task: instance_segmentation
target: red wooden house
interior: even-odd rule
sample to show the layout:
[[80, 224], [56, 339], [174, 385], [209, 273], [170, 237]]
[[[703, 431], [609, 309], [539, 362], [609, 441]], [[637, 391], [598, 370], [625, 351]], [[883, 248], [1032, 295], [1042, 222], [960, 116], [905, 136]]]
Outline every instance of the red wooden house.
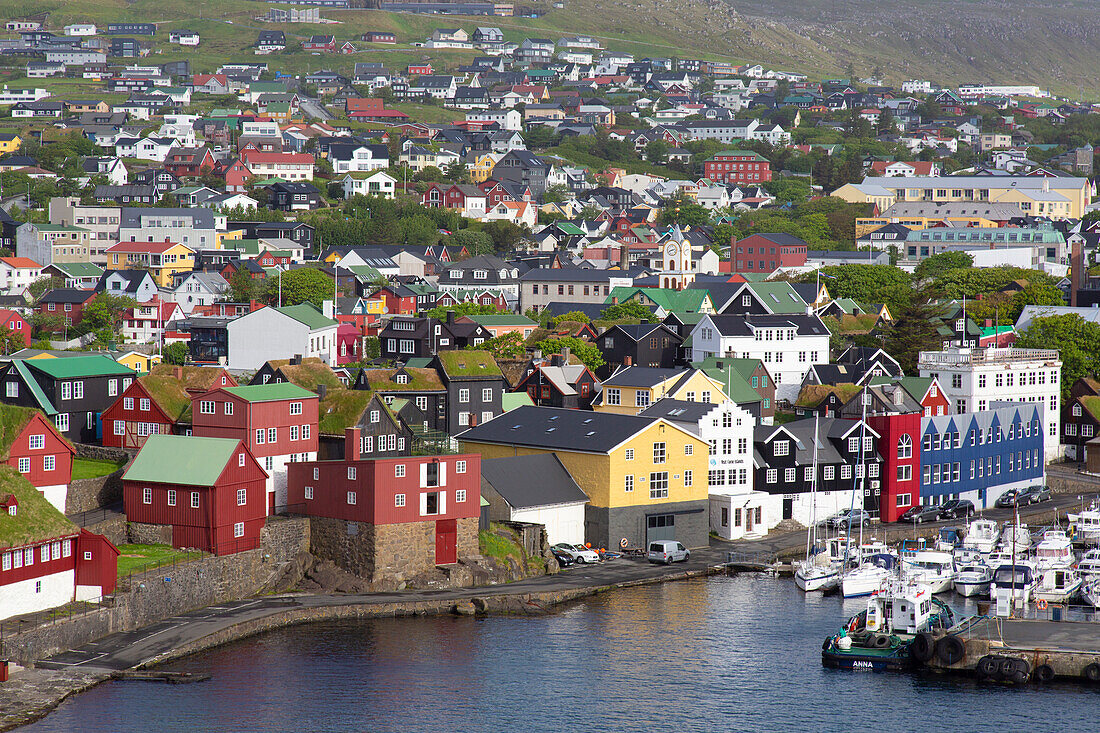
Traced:
[[194, 177], [213, 170], [216, 166], [216, 162], [209, 148], [205, 147], [179, 147], [170, 149], [164, 163], [164, 168], [173, 174], [180, 177], [187, 176]]
[[[433, 456], [415, 456], [362, 460], [351, 458], [335, 461], [314, 461], [290, 464], [288, 478], [288, 492], [291, 500], [306, 515], [375, 525], [373, 555], [361, 566], [349, 568], [373, 579], [386, 578], [394, 555], [399, 553], [414, 565], [405, 572], [429, 571], [437, 565], [453, 563], [460, 557], [477, 550], [477, 522], [480, 512], [480, 455], [474, 454]], [[345, 434], [345, 456], [358, 456], [361, 435], [359, 428], [348, 428]], [[379, 528], [393, 525], [422, 525], [424, 530], [398, 533], [383, 531]]]
[[268, 476], [240, 439], [182, 436], [157, 435], [149, 438], [122, 478], [124, 503], [128, 522], [172, 526], [172, 546], [180, 548], [197, 548], [220, 555], [229, 554], [258, 547], [267, 512], [265, 484]]
[[506, 310], [508, 301], [503, 291], [486, 289], [482, 290], [449, 291], [440, 293], [436, 301], [436, 307], [454, 307], [463, 303], [472, 303], [480, 305], [491, 305], [501, 310]]
[[951, 406], [949, 401], [945, 396], [937, 378], [926, 378], [912, 377], [900, 379], [901, 383], [922, 406], [925, 416], [937, 416], [951, 414]]
[[416, 75], [430, 75], [434, 74], [433, 67], [430, 63], [422, 63], [418, 64], [410, 64], [407, 68], [407, 74], [411, 76]]
[[401, 286], [382, 286], [368, 297], [364, 298], [365, 301], [383, 301], [383, 312], [390, 315], [415, 315], [417, 311], [417, 298], [416, 293]]
[[345, 100], [345, 112], [349, 115], [355, 112], [363, 112], [384, 109], [384, 100], [380, 98], [352, 98], [350, 97]]
[[289, 252], [266, 250], [257, 257], [253, 259], [264, 268], [274, 267], [278, 265], [287, 265], [291, 264], [292, 258]]
[[363, 357], [361, 346], [361, 330], [352, 324], [342, 323], [337, 327], [337, 341], [338, 345], [337, 358], [337, 364], [342, 365], [362, 361]]
[[[516, 197], [508, 189], [503, 186], [501, 182], [490, 179], [478, 185], [486, 194], [486, 202], [487, 210], [491, 209], [503, 201], [515, 201]], [[508, 184], [512, 191], [517, 191], [522, 201], [530, 201], [532, 197], [530, 187], [518, 184]]]
[[83, 310], [96, 295], [95, 291], [66, 288], [59, 288], [45, 292], [34, 306], [34, 314], [45, 316], [61, 316], [70, 325], [81, 322], [83, 317]]
[[197, 436], [230, 438], [243, 441], [250, 453], [258, 459], [267, 473], [268, 506], [271, 510], [287, 505], [286, 488], [286, 465], [293, 461], [315, 460], [318, 447], [318, 395], [288, 382], [239, 387], [219, 387], [192, 398], [193, 434]]
[[160, 434], [184, 434], [190, 431], [192, 397], [222, 386], [237, 387], [237, 381], [226, 370], [217, 367], [177, 366], [161, 364], [154, 367], [149, 374], [135, 380], [101, 416], [103, 427], [102, 445], [127, 449], [139, 449], [150, 436]]
[[0, 309], [0, 328], [5, 328], [12, 333], [19, 337], [25, 347], [29, 347], [31, 343], [31, 327], [22, 314], [17, 311], [9, 309]]
[[224, 180], [226, 192], [243, 192], [247, 190], [247, 182], [254, 177], [248, 167], [238, 156], [227, 161], [217, 163], [212, 171], [214, 175]]
[[33, 408], [4, 404], [0, 404], [0, 422], [3, 426], [0, 436], [0, 458], [26, 479], [60, 512], [65, 512], [68, 486], [71, 480], [74, 447], [57, 429], [53, 421], [46, 418], [41, 411]]
[[325, 52], [335, 52], [336, 47], [335, 42], [335, 37], [331, 35], [314, 35], [302, 43], [302, 47], [304, 51]]

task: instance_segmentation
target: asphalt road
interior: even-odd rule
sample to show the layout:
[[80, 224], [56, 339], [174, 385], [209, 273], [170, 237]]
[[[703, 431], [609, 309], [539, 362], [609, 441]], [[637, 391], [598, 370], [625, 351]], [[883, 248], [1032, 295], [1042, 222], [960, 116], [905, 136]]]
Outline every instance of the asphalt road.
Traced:
[[312, 98], [306, 97], [299, 92], [300, 107], [307, 115], [318, 118], [323, 121], [332, 119], [333, 115], [317, 100]]

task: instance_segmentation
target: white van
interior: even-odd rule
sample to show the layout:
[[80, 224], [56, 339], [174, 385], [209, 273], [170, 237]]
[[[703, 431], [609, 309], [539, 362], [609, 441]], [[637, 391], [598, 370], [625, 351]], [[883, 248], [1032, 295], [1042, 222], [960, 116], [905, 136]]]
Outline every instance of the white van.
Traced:
[[680, 561], [687, 561], [690, 557], [690, 553], [680, 542], [673, 540], [658, 540], [650, 543], [648, 547], [647, 559], [652, 563], [660, 563], [669, 564]]

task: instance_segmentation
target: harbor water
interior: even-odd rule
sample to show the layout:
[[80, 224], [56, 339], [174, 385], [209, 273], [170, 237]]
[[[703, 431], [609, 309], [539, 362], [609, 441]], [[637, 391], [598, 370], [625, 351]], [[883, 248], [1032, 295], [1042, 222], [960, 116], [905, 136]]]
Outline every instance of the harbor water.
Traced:
[[[573, 604], [548, 617], [444, 617], [329, 623], [290, 628], [243, 640], [174, 662], [164, 668], [211, 673], [211, 682], [181, 686], [113, 681], [68, 700], [46, 718], [23, 729], [29, 733], [205, 732], [408, 731], [800, 731], [936, 731], [1095, 729], [1100, 689], [1073, 683], [1011, 688], [954, 677], [846, 672], [821, 667], [821, 641], [867, 602], [802, 594], [789, 579], [740, 574], [620, 590]], [[973, 613], [975, 604], [948, 593], [944, 598], [960, 613]]]

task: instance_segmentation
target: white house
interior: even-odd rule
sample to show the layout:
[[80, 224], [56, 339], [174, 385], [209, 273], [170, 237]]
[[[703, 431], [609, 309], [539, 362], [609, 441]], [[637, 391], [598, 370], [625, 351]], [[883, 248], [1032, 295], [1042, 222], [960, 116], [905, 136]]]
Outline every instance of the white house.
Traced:
[[810, 366], [828, 359], [830, 335], [828, 329], [816, 315], [794, 314], [751, 314], [747, 315], [704, 315], [691, 331], [692, 347], [691, 361], [699, 361], [711, 357], [731, 356], [737, 358], [761, 359], [776, 383], [776, 399], [796, 399], [802, 380]]
[[468, 112], [466, 115], [466, 122], [498, 123], [503, 130], [515, 130], [519, 131], [523, 129], [522, 124], [523, 117], [522, 113], [514, 109], [506, 109], [502, 110], [481, 110]]
[[389, 167], [389, 155], [387, 146], [383, 144], [360, 145], [348, 144], [330, 144], [328, 159], [333, 167], [334, 173], [338, 174], [354, 172], [368, 172], [383, 169]]
[[316, 357], [331, 365], [335, 365], [338, 351], [337, 336], [337, 322], [331, 318], [332, 302], [326, 301], [326, 315], [310, 304], [262, 308], [228, 323], [228, 368], [254, 370], [270, 360], [289, 359], [295, 356]]
[[360, 194], [370, 196], [378, 196], [391, 199], [395, 197], [395, 193], [397, 180], [383, 171], [379, 171], [372, 173], [348, 173], [341, 180], [344, 198], [349, 198], [354, 195]]
[[16, 294], [21, 293], [25, 290], [35, 281], [41, 277], [42, 265], [26, 257], [0, 257], [0, 292], [7, 294]]
[[585, 542], [585, 507], [588, 502], [588, 497], [553, 453], [483, 460], [481, 464], [482, 486], [481, 494], [489, 503], [489, 518], [494, 521], [528, 522], [545, 526], [549, 544], [561, 543], [577, 544]]
[[67, 36], [94, 36], [97, 32], [97, 28], [95, 24], [89, 23], [76, 23], [64, 27], [64, 34]]
[[195, 271], [188, 274], [172, 292], [171, 297], [178, 304], [183, 314], [188, 315], [193, 311], [195, 307], [209, 305], [221, 299], [229, 289], [228, 283], [221, 274], [214, 272]]

